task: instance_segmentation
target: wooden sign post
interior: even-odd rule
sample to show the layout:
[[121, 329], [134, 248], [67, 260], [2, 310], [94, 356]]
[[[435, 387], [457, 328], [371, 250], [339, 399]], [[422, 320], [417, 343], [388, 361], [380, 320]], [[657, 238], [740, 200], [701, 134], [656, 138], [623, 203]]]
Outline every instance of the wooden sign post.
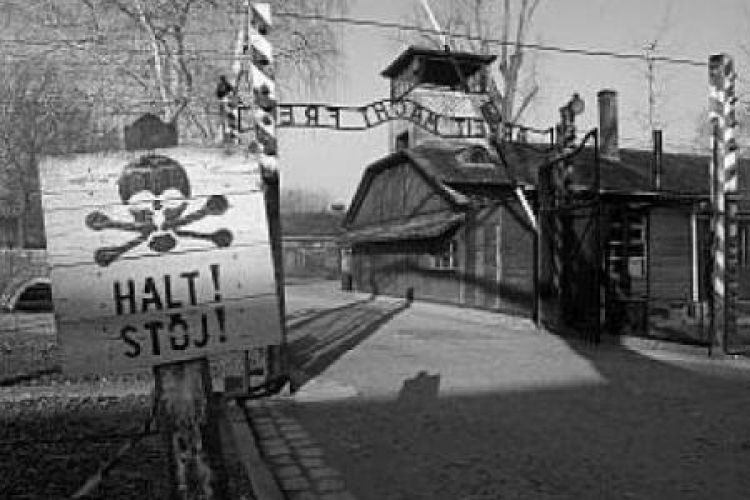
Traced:
[[212, 396], [210, 372], [207, 358], [156, 366], [154, 372], [158, 399], [157, 405], [158, 425], [169, 453], [172, 499], [228, 500], [226, 488], [227, 482], [225, 469], [219, 465], [223, 462], [219, 431], [219, 414], [216, 401]]
[[222, 148], [172, 148], [48, 158], [40, 166], [56, 322], [63, 355], [63, 369], [70, 373], [118, 373], [153, 367], [159, 399], [159, 425], [170, 447], [175, 498], [223, 498], [222, 471], [214, 466], [220, 458], [207, 357], [281, 343], [282, 332], [259, 164], [241, 154], [228, 153]]

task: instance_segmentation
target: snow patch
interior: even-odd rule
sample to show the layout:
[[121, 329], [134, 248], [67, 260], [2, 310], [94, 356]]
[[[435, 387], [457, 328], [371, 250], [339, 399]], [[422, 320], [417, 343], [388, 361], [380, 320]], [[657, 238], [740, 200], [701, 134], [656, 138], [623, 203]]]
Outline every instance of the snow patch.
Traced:
[[314, 379], [307, 383], [298, 391], [294, 395], [294, 400], [298, 402], [310, 402], [333, 401], [357, 396], [358, 392], [353, 386], [332, 380], [322, 380]]

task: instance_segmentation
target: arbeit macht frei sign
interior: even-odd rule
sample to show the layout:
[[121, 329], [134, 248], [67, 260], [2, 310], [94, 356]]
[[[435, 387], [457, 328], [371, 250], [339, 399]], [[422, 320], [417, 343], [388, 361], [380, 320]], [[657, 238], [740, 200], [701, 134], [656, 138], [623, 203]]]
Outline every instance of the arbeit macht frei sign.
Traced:
[[257, 164], [242, 154], [228, 154], [222, 149], [179, 147], [150, 151], [121, 152], [45, 158], [40, 171], [56, 321], [67, 373], [109, 373], [281, 343], [281, 323], [261, 180]]
[[436, 112], [410, 99], [385, 99], [363, 106], [336, 106], [325, 104], [279, 104], [277, 108], [277, 126], [281, 128], [325, 128], [346, 131], [364, 130], [391, 120], [407, 120], [435, 135], [446, 138], [486, 138], [486, 122], [480, 118], [450, 116]]

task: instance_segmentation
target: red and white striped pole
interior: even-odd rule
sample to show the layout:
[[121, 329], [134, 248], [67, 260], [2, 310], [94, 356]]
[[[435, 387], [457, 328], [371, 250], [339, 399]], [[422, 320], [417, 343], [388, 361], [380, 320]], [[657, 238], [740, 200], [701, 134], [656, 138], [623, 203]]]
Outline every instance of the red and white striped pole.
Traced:
[[[280, 182], [278, 164], [278, 146], [275, 115], [277, 102], [273, 48], [271, 43], [267, 37], [272, 27], [271, 7], [269, 3], [251, 3], [248, 10], [249, 76], [253, 92], [252, 97], [252, 138], [249, 150], [257, 155], [263, 173], [265, 196], [278, 296], [280, 305], [280, 317], [283, 318], [285, 309], [283, 261], [281, 246], [280, 205]], [[262, 365], [263, 378], [266, 383], [283, 380], [287, 371], [285, 360], [286, 332], [282, 320], [282, 338], [281, 345], [272, 345], [255, 350], [256, 366]]]
[[737, 145], [735, 137], [736, 118], [735, 113], [735, 85], [736, 75], [732, 58], [725, 54], [716, 54], [709, 57], [709, 71], [710, 99], [709, 116], [713, 131], [711, 138], [712, 155], [710, 172], [712, 181], [713, 241], [712, 304], [712, 346], [722, 352], [726, 352], [728, 339], [733, 336], [736, 330], [737, 261], [738, 255], [737, 203], [733, 196], [738, 191], [737, 166]]
[[232, 79], [231, 83], [222, 75], [217, 90], [217, 95], [219, 102], [222, 143], [235, 145], [239, 144], [243, 130], [241, 113], [243, 104], [239, 91], [247, 74], [244, 63], [245, 54], [248, 50], [247, 35], [246, 29], [239, 29], [232, 67]]
[[270, 3], [255, 3], [251, 5], [249, 35], [251, 51], [250, 78], [252, 83], [254, 103], [253, 109], [256, 149], [260, 154], [262, 167], [273, 171], [277, 169], [276, 160], [278, 147], [276, 135], [275, 115], [276, 101], [276, 87], [273, 60], [273, 48], [267, 36], [272, 26]]

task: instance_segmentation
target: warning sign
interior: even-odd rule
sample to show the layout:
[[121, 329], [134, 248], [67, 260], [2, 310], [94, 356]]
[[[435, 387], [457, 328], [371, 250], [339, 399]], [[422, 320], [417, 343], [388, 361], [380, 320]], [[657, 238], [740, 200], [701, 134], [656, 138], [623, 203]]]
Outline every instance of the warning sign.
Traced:
[[261, 346], [281, 344], [281, 321], [273, 273], [270, 242], [258, 165], [240, 154], [228, 155], [224, 150], [180, 147], [146, 152], [123, 152], [47, 158], [40, 168], [56, 321], [66, 370], [75, 373], [108, 373]]

